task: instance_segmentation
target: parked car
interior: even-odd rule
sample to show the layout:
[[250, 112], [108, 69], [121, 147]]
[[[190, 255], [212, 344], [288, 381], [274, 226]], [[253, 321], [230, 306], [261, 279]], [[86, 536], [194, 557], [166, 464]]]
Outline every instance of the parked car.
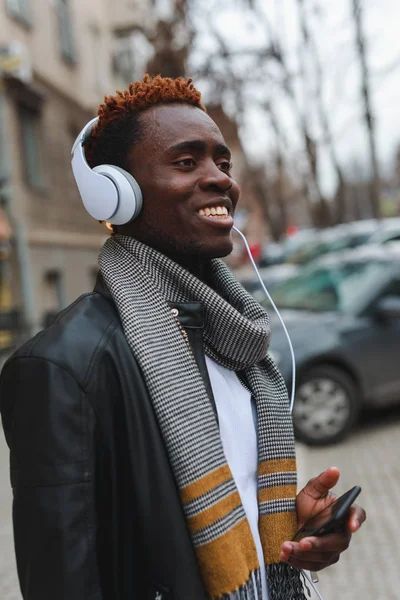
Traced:
[[286, 261], [297, 264], [303, 265], [307, 264], [323, 255], [333, 252], [337, 252], [350, 248], [354, 248], [367, 243], [380, 226], [379, 220], [369, 219], [368, 220], [358, 221], [342, 224], [324, 229], [314, 231], [313, 235], [297, 248], [295, 252], [286, 254]]
[[[366, 245], [359, 248], [325, 256], [313, 264], [303, 268], [297, 276], [281, 284], [276, 285], [271, 294], [280, 311], [291, 338], [296, 359], [296, 390], [293, 418], [296, 437], [309, 444], [320, 445], [336, 442], [344, 437], [356, 423], [361, 410], [367, 406], [385, 406], [400, 402], [400, 243], [394, 242], [383, 246]], [[273, 309], [269, 308], [272, 327], [271, 352], [281, 370], [290, 391], [292, 378], [291, 359], [287, 340]]]
[[281, 264], [285, 259], [285, 252], [283, 243], [269, 242], [262, 245], [261, 255], [258, 261], [259, 267], [264, 268], [274, 265]]
[[285, 261], [290, 256], [294, 254], [302, 247], [315, 239], [315, 235], [318, 234], [319, 230], [315, 228], [305, 228], [299, 230], [293, 234], [287, 237], [281, 242], [283, 246], [285, 257]]
[[379, 229], [371, 235], [368, 241], [371, 243], [384, 244], [392, 241], [396, 241], [400, 240], [400, 218], [393, 217], [395, 218], [387, 218], [382, 220]]
[[[276, 285], [280, 284], [294, 276], [299, 272], [300, 267], [296, 265], [285, 263], [281, 264], [259, 269], [259, 272], [263, 282], [269, 292], [270, 292], [274, 289]], [[252, 267], [247, 267], [245, 271], [237, 271], [235, 274], [237, 278], [243, 286], [254, 298], [260, 302], [262, 302], [265, 297], [265, 293], [262, 288], [260, 281], [257, 276]]]
[[336, 230], [341, 230], [346, 233], [349, 239], [349, 243], [348, 247], [351, 248], [357, 247], [364, 244], [369, 243], [372, 235], [379, 230], [382, 224], [382, 221], [375, 219], [365, 219], [345, 223], [336, 226]]

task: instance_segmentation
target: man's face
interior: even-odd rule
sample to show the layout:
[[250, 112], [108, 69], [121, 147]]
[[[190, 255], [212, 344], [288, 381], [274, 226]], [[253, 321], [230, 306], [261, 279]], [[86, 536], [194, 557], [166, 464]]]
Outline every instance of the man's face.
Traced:
[[152, 107], [140, 115], [144, 130], [144, 137], [134, 145], [129, 156], [129, 169], [138, 182], [143, 192], [143, 208], [137, 219], [120, 230], [172, 257], [204, 259], [225, 256], [232, 251], [231, 232], [234, 211], [239, 197], [239, 187], [230, 174], [230, 153], [218, 128], [212, 119], [200, 109], [186, 104], [170, 104]]

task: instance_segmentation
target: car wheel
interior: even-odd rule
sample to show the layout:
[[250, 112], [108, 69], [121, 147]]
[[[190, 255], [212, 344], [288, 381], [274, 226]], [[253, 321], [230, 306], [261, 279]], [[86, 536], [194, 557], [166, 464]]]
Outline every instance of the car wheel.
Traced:
[[360, 407], [359, 396], [355, 383], [349, 375], [338, 368], [327, 365], [312, 368], [301, 376], [297, 388], [293, 412], [293, 421], [296, 438], [310, 445], [324, 445], [336, 442], [342, 439], [354, 425], [358, 417]]

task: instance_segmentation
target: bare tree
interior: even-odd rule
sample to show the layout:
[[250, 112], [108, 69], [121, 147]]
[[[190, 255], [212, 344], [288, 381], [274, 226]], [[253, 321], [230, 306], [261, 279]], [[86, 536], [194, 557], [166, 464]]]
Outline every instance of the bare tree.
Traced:
[[272, 98], [263, 105], [269, 116], [271, 127], [275, 134], [276, 143], [275, 154], [275, 181], [273, 186], [275, 201], [278, 207], [280, 216], [279, 231], [275, 236], [275, 239], [279, 239], [282, 233], [288, 229], [289, 221], [287, 207], [287, 200], [284, 187], [285, 173], [285, 165], [284, 148], [287, 147], [287, 142], [274, 108]]
[[[297, 122], [297, 129], [302, 143], [304, 160], [297, 161], [301, 188], [313, 225], [326, 226], [343, 220], [345, 213], [345, 180], [336, 152], [329, 116], [323, 102], [323, 72], [319, 59], [318, 50], [307, 20], [308, 16], [305, 6], [305, 0], [298, 0], [301, 41], [301, 52], [297, 52], [297, 70], [293, 70], [289, 54], [287, 55], [285, 34], [281, 27], [272, 27], [267, 15], [256, 0], [240, 0], [242, 7], [256, 16], [258, 22], [263, 24], [265, 32], [265, 43], [263, 47], [253, 46], [238, 48], [229, 42], [215, 24], [215, 18], [207, 21], [208, 36], [212, 37], [218, 49], [204, 55], [196, 73], [190, 72], [198, 79], [203, 77], [212, 82], [213, 102], [223, 102], [226, 97], [234, 99], [235, 117], [239, 127], [249, 106], [246, 88], [262, 80], [269, 81], [263, 100], [256, 98], [252, 100], [265, 110], [270, 129], [274, 132], [276, 144], [271, 156], [275, 163], [271, 170], [271, 163], [263, 180], [259, 177], [258, 190], [264, 189], [265, 202], [274, 204], [279, 212], [275, 213], [274, 224], [270, 218], [271, 211], [266, 210], [265, 215], [271, 230], [276, 231], [276, 213], [279, 214], [280, 229], [285, 230], [288, 224], [287, 200], [284, 183], [287, 157], [292, 151], [288, 143], [286, 149], [278, 102], [284, 95]], [[190, 54], [190, 44], [194, 39], [199, 8], [198, 0], [171, 0], [174, 15], [166, 21], [159, 21], [151, 39], [155, 52], [148, 66], [150, 72], [173, 76], [185, 74], [187, 61]], [[323, 142], [329, 150], [332, 163], [337, 175], [338, 185], [336, 210], [331, 214], [330, 204], [321, 190], [319, 168], [319, 145]], [[315, 135], [315, 114], [318, 115], [322, 137]], [[309, 57], [313, 65], [312, 81], [308, 81]], [[309, 115], [311, 102], [316, 108], [312, 123]], [[240, 66], [244, 56], [247, 65], [253, 64], [243, 72]], [[306, 100], [298, 95], [299, 86], [303, 87]], [[272, 87], [278, 90], [277, 99], [271, 91]], [[262, 193], [257, 196], [262, 200]]]
[[362, 9], [360, 0], [352, 0], [352, 11], [356, 33], [356, 44], [360, 61], [362, 81], [362, 94], [364, 109], [364, 115], [368, 136], [372, 174], [369, 189], [372, 214], [375, 218], [380, 218], [380, 178], [379, 167], [377, 157], [375, 131], [375, 124], [371, 106], [370, 93], [370, 83], [369, 72], [366, 55], [366, 42], [362, 24]]
[[172, 77], [185, 76], [187, 61], [191, 45], [195, 34], [188, 17], [189, 6], [187, 0], [171, 0], [171, 13], [169, 19], [159, 19], [147, 36], [154, 49], [154, 54], [147, 66], [147, 70], [152, 74], [162, 74], [163, 76]]
[[[304, 0], [297, 0], [302, 46], [299, 56], [300, 70], [302, 83], [305, 89], [305, 95], [308, 101], [315, 100], [318, 113], [324, 133], [324, 143], [330, 142], [331, 155], [335, 156], [333, 145], [333, 139], [330, 133], [329, 121], [322, 102], [322, 71], [320, 66], [317, 48], [308, 24], [306, 9]], [[315, 189], [315, 193], [318, 199], [316, 209], [316, 224], [320, 226], [327, 226], [331, 224], [332, 219], [329, 206], [327, 201], [320, 189], [319, 183], [318, 162], [318, 143], [315, 136], [310, 136], [311, 129], [308, 125], [306, 132], [303, 125], [303, 134], [305, 139], [307, 154], [309, 158], [310, 172], [312, 173]], [[315, 86], [308, 85], [307, 71], [305, 65], [311, 55], [317, 74], [317, 82]], [[336, 166], [340, 171], [337, 160], [335, 160]], [[315, 90], [314, 93], [310, 90], [313, 86]], [[304, 110], [304, 120], [306, 119]]]
[[[279, 67], [281, 75], [279, 83], [292, 108], [293, 113], [297, 121], [300, 134], [308, 167], [307, 171], [303, 173], [303, 179], [302, 184], [311, 218], [314, 225], [319, 226], [326, 226], [330, 224], [330, 215], [329, 206], [321, 190], [318, 175], [318, 143], [312, 132], [307, 113], [308, 106], [303, 106], [297, 96], [295, 89], [295, 80], [299, 77], [305, 87], [307, 86], [305, 65], [302, 55], [299, 59], [299, 73], [293, 73], [288, 65], [284, 44], [281, 38], [281, 32], [274, 31], [264, 11], [256, 8], [257, 19], [264, 24], [267, 37], [270, 41], [270, 61]], [[302, 30], [303, 44], [307, 32]], [[300, 8], [302, 8], [301, 0], [299, 0]]]
[[[235, 71], [234, 62], [237, 55], [235, 49], [229, 48], [225, 40], [218, 30], [210, 23], [209, 30], [218, 46], [218, 56], [224, 66], [222, 70], [215, 69], [215, 54], [204, 63], [201, 72], [197, 74], [213, 81], [213, 90], [210, 100], [211, 105], [219, 106], [226, 91], [235, 98], [235, 115], [230, 124], [236, 131], [229, 134], [230, 138], [239, 140], [239, 126], [243, 119], [246, 110], [245, 93], [245, 79]], [[275, 203], [276, 197], [275, 180], [273, 184], [267, 174], [266, 165], [260, 166], [251, 165], [241, 142], [240, 148], [242, 167], [242, 186], [245, 196], [251, 195], [261, 209], [265, 222], [273, 239], [279, 239], [285, 223], [276, 218]], [[268, 47], [261, 52], [267, 60], [273, 51]], [[229, 133], [224, 130], [222, 121], [217, 119], [225, 136]], [[280, 206], [280, 212], [283, 216], [284, 207]], [[254, 59], [259, 59], [258, 53], [254, 53]]]
[[327, 146], [332, 164], [337, 177], [337, 189], [335, 197], [335, 205], [331, 218], [333, 222], [340, 223], [344, 221], [346, 216], [346, 192], [345, 177], [338, 158], [335, 146], [333, 134], [328, 113], [325, 107], [323, 99], [324, 75], [320, 59], [317, 45], [311, 29], [308, 25], [304, 4], [304, 0], [297, 0], [299, 7], [300, 24], [302, 32], [304, 46], [308, 49], [309, 56], [314, 64], [315, 71], [314, 75], [315, 79], [314, 96], [317, 113], [323, 134], [323, 143]]

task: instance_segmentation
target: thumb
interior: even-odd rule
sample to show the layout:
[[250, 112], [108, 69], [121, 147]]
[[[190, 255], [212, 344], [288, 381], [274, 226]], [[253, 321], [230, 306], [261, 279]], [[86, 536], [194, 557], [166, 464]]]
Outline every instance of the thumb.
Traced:
[[338, 481], [340, 476], [340, 470], [336, 467], [330, 467], [316, 477], [310, 480], [306, 485], [300, 492], [317, 500], [327, 495], [330, 489], [336, 485]]

